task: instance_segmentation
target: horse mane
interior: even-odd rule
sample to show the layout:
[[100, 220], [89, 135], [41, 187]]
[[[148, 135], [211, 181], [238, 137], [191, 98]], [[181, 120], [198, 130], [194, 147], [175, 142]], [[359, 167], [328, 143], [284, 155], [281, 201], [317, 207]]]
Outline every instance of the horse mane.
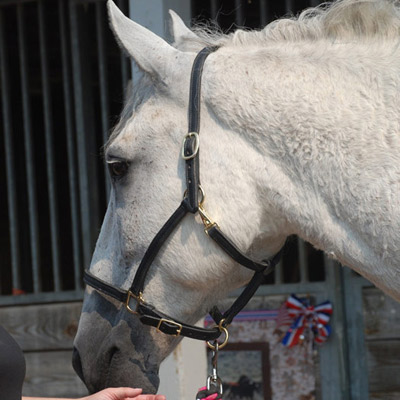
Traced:
[[400, 30], [400, 9], [398, 0], [338, 0], [332, 3], [325, 3], [313, 8], [306, 9], [296, 17], [283, 18], [273, 21], [263, 29], [258, 31], [241, 29], [229, 34], [223, 34], [206, 26], [195, 26], [193, 29], [199, 39], [190, 38], [190, 41], [198, 43], [187, 44], [188, 49], [197, 45], [206, 46], [243, 46], [264, 45], [273, 42], [293, 42], [326, 40], [333, 41], [369, 40], [374, 39], [383, 40], [399, 38]]

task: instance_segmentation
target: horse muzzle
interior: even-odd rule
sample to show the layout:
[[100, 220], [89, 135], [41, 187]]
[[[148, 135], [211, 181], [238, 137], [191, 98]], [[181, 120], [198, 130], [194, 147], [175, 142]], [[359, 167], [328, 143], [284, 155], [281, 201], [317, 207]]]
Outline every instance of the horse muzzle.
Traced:
[[113, 354], [109, 364], [104, 369], [99, 366], [95, 366], [88, 371], [82, 364], [80, 352], [74, 347], [72, 361], [74, 369], [80, 378], [86, 385], [90, 393], [94, 393], [108, 387], [125, 387], [142, 388], [144, 393], [152, 394], [156, 394], [159, 384], [158, 369], [155, 371], [143, 371], [141, 365], [130, 358], [122, 362], [121, 356], [117, 352]]

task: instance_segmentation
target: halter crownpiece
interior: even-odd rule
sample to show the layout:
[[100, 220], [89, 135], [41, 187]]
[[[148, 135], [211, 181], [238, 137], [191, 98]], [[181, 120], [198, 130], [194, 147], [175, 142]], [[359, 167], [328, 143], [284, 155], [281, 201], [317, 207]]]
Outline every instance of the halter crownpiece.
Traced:
[[[231, 323], [233, 319], [249, 301], [264, 280], [265, 276], [271, 272], [280, 259], [282, 250], [269, 260], [263, 261], [256, 261], [243, 254], [232, 241], [228, 239], [204, 209], [205, 194], [200, 184], [199, 142], [200, 118], [201, 79], [204, 64], [206, 59], [218, 47], [205, 48], [198, 53], [194, 61], [191, 74], [188, 114], [188, 132], [184, 137], [181, 155], [185, 162], [187, 188], [182, 202], [155, 236], [146, 251], [142, 259], [129, 290], [123, 290], [96, 277], [88, 271], [84, 271], [84, 282], [101, 293], [112, 297], [125, 304], [127, 310], [131, 313], [137, 315], [143, 324], [155, 327], [159, 331], [170, 335], [187, 337], [212, 342], [225, 332], [225, 345], [228, 337], [226, 327]], [[160, 312], [153, 306], [145, 302], [143, 295], [145, 279], [151, 265], [164, 243], [188, 213], [196, 214], [200, 214], [206, 234], [214, 240], [226, 254], [239, 264], [256, 272], [250, 282], [228, 310], [222, 314], [216, 306], [209, 312], [218, 326], [208, 329], [186, 324]]]

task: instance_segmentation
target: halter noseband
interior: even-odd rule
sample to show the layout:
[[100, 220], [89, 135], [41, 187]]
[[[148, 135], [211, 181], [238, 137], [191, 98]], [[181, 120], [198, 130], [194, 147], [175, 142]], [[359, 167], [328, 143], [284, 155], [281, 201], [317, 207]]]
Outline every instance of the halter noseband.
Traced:
[[[206, 48], [199, 52], [194, 61], [191, 74], [188, 116], [188, 132], [185, 136], [182, 147], [182, 156], [185, 161], [187, 189], [182, 202], [152, 240], [141, 261], [131, 286], [129, 290], [124, 290], [103, 281], [87, 271], [84, 272], [84, 279], [85, 283], [100, 292], [112, 297], [125, 304], [128, 311], [137, 315], [143, 324], [155, 327], [160, 331], [166, 334], [208, 341], [216, 340], [223, 332], [227, 333], [226, 328], [249, 301], [264, 280], [265, 276], [271, 272], [279, 260], [282, 250], [269, 260], [263, 261], [256, 261], [243, 254], [232, 241], [225, 236], [217, 225], [207, 214], [203, 207], [204, 195], [200, 185], [199, 160], [200, 97], [201, 91], [201, 80], [204, 63], [209, 54], [215, 51], [218, 47]], [[208, 329], [186, 324], [160, 312], [153, 306], [145, 302], [143, 295], [143, 290], [146, 276], [152, 263], [165, 242], [187, 213], [196, 214], [198, 211], [205, 226], [205, 231], [234, 261], [255, 272], [250, 282], [228, 310], [222, 314], [215, 305], [210, 314], [218, 326]]]

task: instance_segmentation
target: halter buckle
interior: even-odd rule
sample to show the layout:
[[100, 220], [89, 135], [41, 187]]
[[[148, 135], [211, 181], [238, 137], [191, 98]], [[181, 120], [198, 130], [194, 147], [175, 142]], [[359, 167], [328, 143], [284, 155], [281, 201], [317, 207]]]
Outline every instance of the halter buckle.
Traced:
[[[144, 301], [144, 300], [142, 292], [139, 293], [139, 295], [136, 295], [130, 291], [128, 291], [128, 293], [125, 305], [128, 311], [131, 313], [136, 315], [139, 314], [138, 309], [139, 305], [145, 302]], [[131, 308], [130, 305], [130, 301], [132, 297], [136, 301], [136, 305], [135, 309]]]
[[167, 323], [176, 326], [177, 331], [175, 332], [177, 333], [171, 336], [176, 336], [176, 337], [180, 335], [183, 327], [182, 324], [178, 323], [174, 321], [162, 318], [161, 318], [156, 328], [159, 332], [163, 333], [160, 328], [163, 323]]
[[[187, 161], [188, 160], [192, 159], [197, 155], [199, 148], [199, 134], [196, 132], [190, 132], [185, 135], [183, 139], [182, 146], [181, 155], [183, 159]], [[186, 154], [185, 149], [185, 145], [187, 140], [192, 137], [194, 137], [194, 148], [191, 154]]]

